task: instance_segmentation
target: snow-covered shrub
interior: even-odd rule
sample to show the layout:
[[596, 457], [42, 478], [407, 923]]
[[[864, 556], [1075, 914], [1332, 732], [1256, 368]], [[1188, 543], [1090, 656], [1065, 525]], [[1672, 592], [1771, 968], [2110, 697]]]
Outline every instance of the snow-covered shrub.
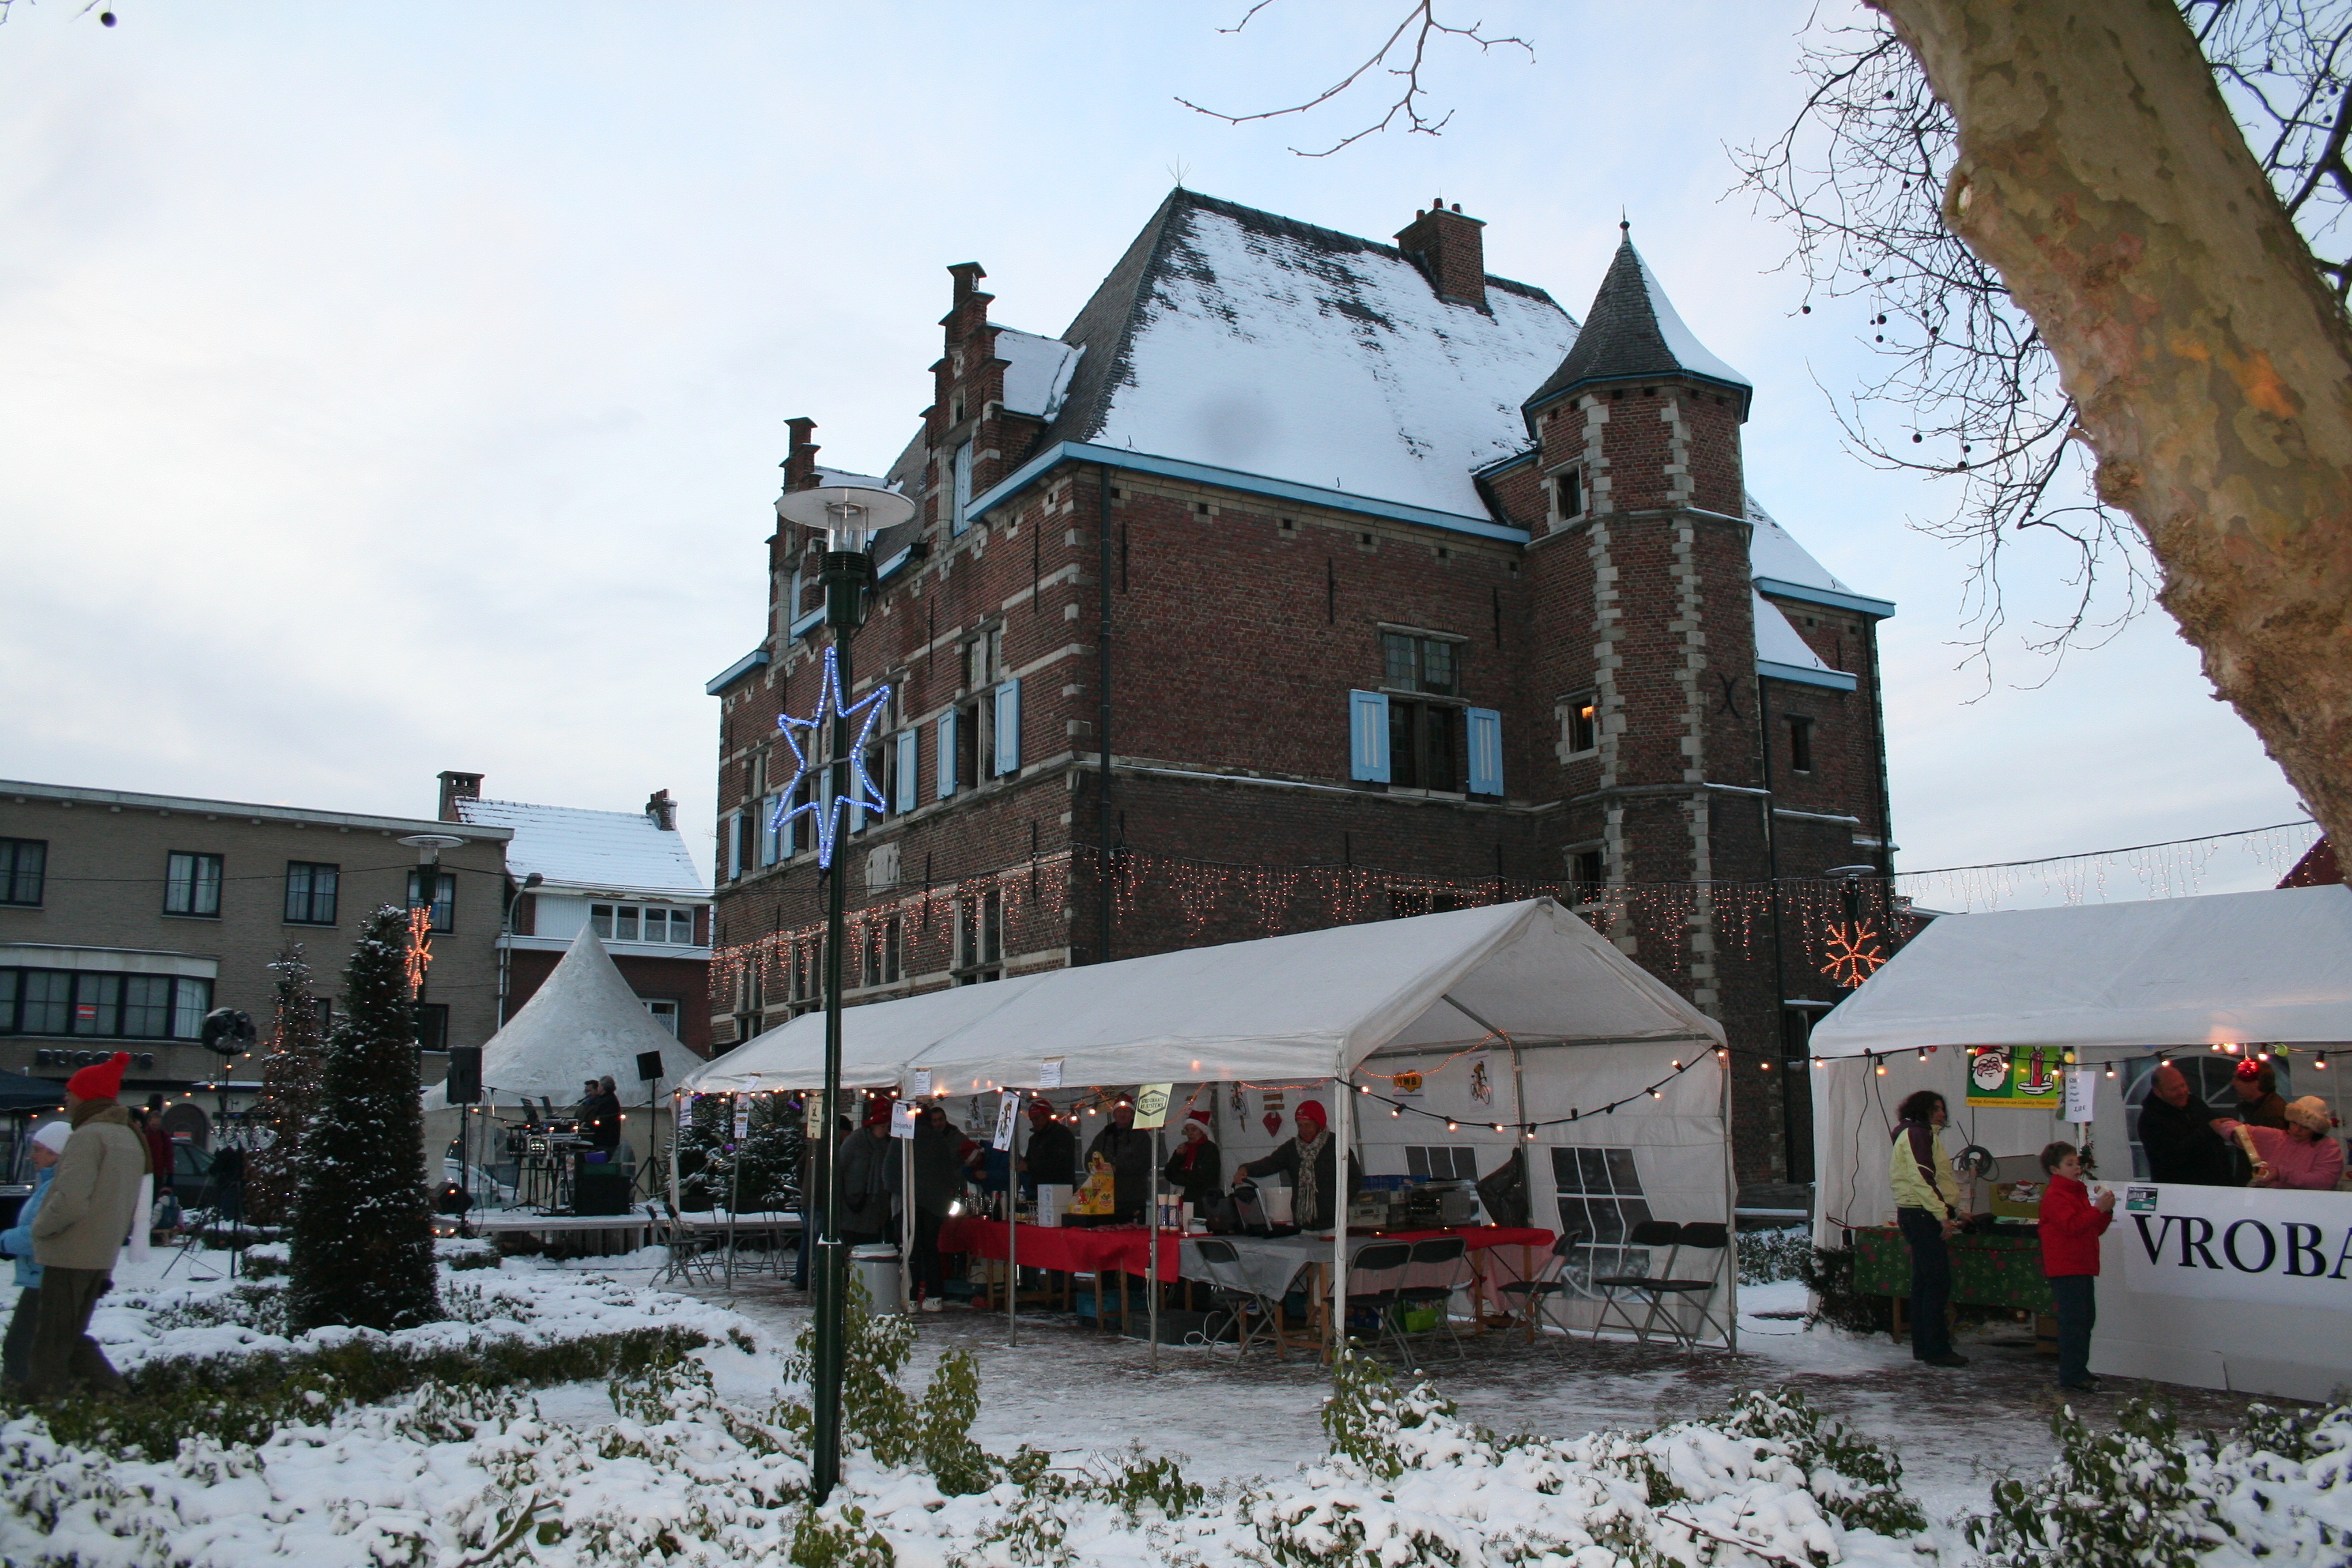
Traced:
[[1802, 1226], [1738, 1233], [1736, 1238], [1739, 1268], [1738, 1284], [1755, 1286], [1804, 1279], [1812, 1253], [1811, 1231]]
[[436, 1260], [440, 1267], [455, 1272], [498, 1268], [502, 1258], [495, 1239], [484, 1237], [442, 1237], [435, 1239], [434, 1249]]
[[[842, 1433], [845, 1446], [866, 1450], [878, 1465], [894, 1468], [919, 1464], [949, 1496], [986, 1490], [1003, 1477], [1004, 1465], [971, 1442], [968, 1432], [979, 1408], [979, 1373], [969, 1352], [955, 1350], [941, 1356], [919, 1400], [899, 1386], [898, 1380], [911, 1356], [917, 1333], [911, 1320], [900, 1314], [871, 1314], [863, 1284], [854, 1275], [848, 1278], [843, 1338]], [[788, 1380], [806, 1386], [814, 1365], [814, 1323], [803, 1330], [784, 1367]], [[777, 1418], [807, 1441], [814, 1427], [807, 1407], [788, 1403], [779, 1406]]]
[[2061, 1455], [2041, 1479], [1997, 1482], [1991, 1515], [1969, 1521], [1969, 1538], [2001, 1568], [2193, 1568], [2221, 1561], [2339, 1565], [2352, 1559], [2352, 1405], [2289, 1413], [2252, 1405], [2246, 1425], [2233, 1435], [2182, 1434], [2170, 1410], [2148, 1399], [2125, 1404], [2114, 1432], [2095, 1432], [2064, 1406], [2053, 1420]]
[[284, 1242], [264, 1242], [247, 1246], [243, 1252], [243, 1270], [247, 1279], [255, 1280], [283, 1278], [288, 1272], [290, 1259], [289, 1247]]
[[1741, 1393], [1721, 1416], [1675, 1424], [1647, 1434], [1601, 1433], [1573, 1440], [1498, 1436], [1460, 1419], [1452, 1405], [1424, 1383], [1400, 1393], [1378, 1363], [1349, 1356], [1340, 1368], [1324, 1420], [1333, 1448], [1326, 1464], [1303, 1469], [1297, 1480], [1250, 1494], [1241, 1507], [1272, 1563], [1333, 1568], [1391, 1568], [1405, 1563], [1446, 1563], [1460, 1568], [1542, 1561], [1671, 1564], [1826, 1563], [1851, 1560], [1858, 1551], [1901, 1560], [1925, 1521], [1916, 1504], [1901, 1492], [1898, 1461], [1790, 1394]]

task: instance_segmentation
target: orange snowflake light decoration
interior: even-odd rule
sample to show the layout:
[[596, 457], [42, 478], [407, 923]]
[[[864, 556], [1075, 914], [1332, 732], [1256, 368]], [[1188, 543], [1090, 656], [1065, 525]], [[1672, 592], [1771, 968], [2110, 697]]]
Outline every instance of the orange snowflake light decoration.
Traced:
[[1850, 924], [1830, 923], [1824, 945], [1827, 958], [1820, 971], [1840, 987], [1857, 988], [1886, 961], [1886, 955], [1877, 942], [1877, 932], [1872, 925], [1858, 921]]
[[428, 907], [419, 907], [409, 910], [409, 943], [405, 961], [406, 979], [413, 996], [422, 989], [432, 958], [430, 941], [433, 910]]

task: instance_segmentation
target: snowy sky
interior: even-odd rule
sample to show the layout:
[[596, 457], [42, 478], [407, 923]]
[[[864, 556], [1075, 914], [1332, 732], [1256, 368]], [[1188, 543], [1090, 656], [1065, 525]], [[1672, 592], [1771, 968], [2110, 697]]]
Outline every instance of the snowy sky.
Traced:
[[[11, 697], [0, 774], [47, 782], [428, 816], [440, 768], [481, 770], [498, 797], [625, 810], [667, 785], [707, 867], [717, 711], [700, 687], [760, 637], [762, 556], [788, 416], [816, 417], [826, 463], [878, 472], [927, 403], [950, 262], [982, 261], [1004, 323], [1056, 333], [1172, 184], [1381, 239], [1437, 194], [1486, 219], [1489, 269], [1546, 288], [1580, 318], [1612, 251], [1620, 210], [1694, 333], [1757, 382], [1748, 478], [1759, 499], [1838, 575], [1902, 606], [1885, 631], [1895, 834], [1909, 868], [2064, 853], [2290, 820], [2295, 796], [2159, 613], [2028, 691], [2045, 670], [2006, 647], [1990, 692], [1958, 660], [1963, 563], [1904, 523], [1941, 514], [1946, 498], [1844, 456], [1826, 400], [1866, 368], [1861, 303], [1798, 316], [1784, 232], [1748, 212], [1725, 150], [1775, 130], [1796, 100], [1797, 36], [1815, 0], [1484, 5], [1488, 30], [1530, 37], [1538, 58], [1441, 47], [1431, 81], [1455, 118], [1442, 137], [1383, 135], [1319, 161], [1290, 153], [1355, 130], [1374, 104], [1235, 129], [1182, 109], [1175, 94], [1240, 110], [1295, 102], [1345, 73], [1392, 8], [1366, 0], [1284, 0], [1232, 37], [1243, 4], [557, 4], [205, 6], [121, 0], [112, 31], [68, 0], [17, 0], [0, 36], [0, 655]], [[2017, 586], [2056, 568], [2022, 549]]]

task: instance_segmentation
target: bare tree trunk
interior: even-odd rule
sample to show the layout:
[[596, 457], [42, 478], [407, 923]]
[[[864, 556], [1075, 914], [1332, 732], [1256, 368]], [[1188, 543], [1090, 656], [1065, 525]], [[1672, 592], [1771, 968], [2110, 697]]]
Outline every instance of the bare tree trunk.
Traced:
[[2336, 843], [2352, 843], [2352, 331], [2221, 97], [2196, 42], [2171, 0], [1869, 0], [1888, 16], [1958, 122], [1960, 153], [1945, 194], [1945, 221], [2000, 274], [2050, 344], [2099, 462], [2099, 492], [2138, 521], [2165, 574], [2161, 600], [2202, 654], [2207, 677], [2253, 728]]

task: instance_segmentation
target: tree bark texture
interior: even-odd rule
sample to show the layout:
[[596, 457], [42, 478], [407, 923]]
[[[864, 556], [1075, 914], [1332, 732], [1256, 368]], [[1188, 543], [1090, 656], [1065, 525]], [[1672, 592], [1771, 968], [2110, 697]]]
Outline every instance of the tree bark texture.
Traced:
[[1944, 219], [2004, 280], [2050, 344], [2098, 461], [2098, 490], [2142, 527], [2163, 574], [2162, 602], [2202, 656], [2208, 679], [2252, 726], [2336, 843], [2352, 840], [2352, 331], [2245, 142], [2173, 0], [1870, 0], [1892, 23], [1958, 123], [1959, 154], [1945, 190]]

